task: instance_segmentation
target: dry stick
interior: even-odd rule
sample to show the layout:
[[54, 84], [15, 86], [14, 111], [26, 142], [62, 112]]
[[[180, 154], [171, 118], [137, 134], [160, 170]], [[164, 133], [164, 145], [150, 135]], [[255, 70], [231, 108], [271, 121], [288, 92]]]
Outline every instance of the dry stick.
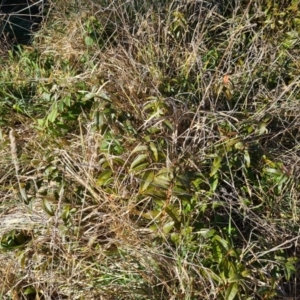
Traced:
[[20, 182], [20, 177], [19, 172], [20, 168], [18, 159], [17, 154], [17, 147], [15, 135], [15, 132], [12, 128], [9, 133], [9, 136], [11, 148], [11, 154], [13, 163], [15, 168], [16, 176], [18, 182], [19, 190], [21, 197], [22, 200], [27, 201], [27, 196], [25, 191]]

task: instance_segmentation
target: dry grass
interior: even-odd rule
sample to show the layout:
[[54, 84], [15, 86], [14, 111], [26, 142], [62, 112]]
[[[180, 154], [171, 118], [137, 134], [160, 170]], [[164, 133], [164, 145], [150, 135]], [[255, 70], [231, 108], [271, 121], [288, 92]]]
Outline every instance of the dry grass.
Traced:
[[0, 279], [0, 299], [277, 299], [298, 298], [299, 176], [299, 57], [298, 4], [286, 3], [291, 8], [280, 15], [281, 5], [253, 0], [225, 6], [216, 1], [209, 6], [200, 1], [161, 1], [154, 4], [118, 1], [82, 1], [79, 7], [70, 2], [61, 1], [52, 5], [43, 28], [36, 35], [32, 46], [22, 47], [7, 54], [0, 77], [0, 156]]

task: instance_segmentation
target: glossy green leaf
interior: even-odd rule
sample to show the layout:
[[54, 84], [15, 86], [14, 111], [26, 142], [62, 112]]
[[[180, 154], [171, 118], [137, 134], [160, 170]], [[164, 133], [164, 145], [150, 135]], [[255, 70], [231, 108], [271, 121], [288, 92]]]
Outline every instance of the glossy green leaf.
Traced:
[[137, 152], [146, 151], [148, 150], [147, 146], [143, 145], [138, 145], [132, 150], [131, 154], [133, 154]]
[[167, 128], [168, 129], [171, 131], [173, 131], [173, 124], [168, 120], [164, 120], [163, 123]]
[[199, 234], [205, 238], [208, 238], [214, 236], [214, 235], [216, 231], [215, 229], [204, 228], [199, 231], [198, 232]]
[[151, 197], [157, 200], [165, 200], [166, 198], [166, 191], [161, 188], [152, 187], [152, 185], [151, 184], [143, 193], [143, 195]]
[[169, 188], [171, 178], [169, 177], [169, 173], [163, 173], [156, 175], [153, 181], [154, 185], [162, 188], [167, 189]]
[[[236, 149], [241, 149], [239, 148], [241, 144], [238, 143], [241, 143], [241, 140], [238, 138], [234, 138], [232, 139], [227, 140], [226, 145], [226, 149], [227, 151], [231, 151], [232, 149], [233, 146]], [[236, 144], [238, 144], [238, 145], [237, 147]]]
[[228, 251], [228, 242], [222, 238], [218, 235], [217, 235], [212, 239], [215, 241], [217, 241], [221, 246], [222, 244], [222, 247]]
[[241, 274], [236, 274], [235, 272], [235, 274], [231, 274], [230, 279], [229, 277], [228, 282], [233, 283], [231, 282], [235, 282], [237, 283], [242, 280], [243, 280], [243, 276], [239, 275]]
[[130, 170], [130, 171], [134, 171], [136, 172], [145, 170], [149, 168], [149, 164], [150, 163], [147, 162], [143, 163], [135, 167], [134, 170]]
[[236, 144], [235, 142], [234, 148], [239, 150], [243, 150], [245, 148], [245, 144], [242, 142], [237, 142]]
[[154, 177], [154, 172], [152, 171], [146, 171], [142, 178], [142, 182], [140, 188], [140, 192], [141, 192], [145, 191], [148, 187], [153, 181]]
[[216, 156], [214, 159], [210, 174], [208, 175], [211, 177], [215, 175], [217, 173], [221, 166], [222, 157], [220, 156]]
[[288, 280], [290, 280], [291, 277], [294, 273], [295, 275], [296, 269], [293, 263], [288, 261], [288, 262], [285, 263], [284, 267], [285, 267], [284, 271], [285, 275], [285, 278]]
[[65, 106], [64, 101], [63, 102], [62, 100], [58, 102], [57, 107], [58, 107], [58, 111], [62, 112], [63, 111]]
[[161, 130], [160, 128], [154, 126], [150, 126], [152, 127], [147, 128], [147, 131], [151, 134], [159, 133]]
[[30, 286], [26, 288], [23, 293], [25, 294], [23, 295], [27, 295], [36, 294], [36, 289], [34, 287]]
[[233, 300], [237, 294], [238, 292], [238, 284], [234, 282], [234, 283], [229, 284], [229, 285], [226, 292], [225, 299], [228, 300]]
[[247, 168], [249, 168], [251, 163], [250, 156], [248, 150], [245, 150], [244, 153], [244, 159], [246, 163]]
[[25, 250], [20, 250], [17, 255], [18, 255], [18, 261], [21, 268], [24, 269], [26, 268], [26, 262], [27, 256], [25, 252], [23, 251]]
[[249, 277], [251, 275], [251, 271], [249, 269], [245, 269], [245, 270], [241, 272], [241, 275], [244, 277]]
[[258, 134], [260, 135], [264, 134], [268, 132], [267, 128], [267, 124], [263, 122], [261, 122], [260, 124], [259, 122], [258, 129]]
[[221, 263], [223, 256], [222, 250], [219, 244], [215, 242], [212, 245], [212, 251], [213, 257], [216, 262]]
[[46, 93], [45, 91], [42, 95], [42, 99], [47, 101], [50, 102], [51, 98], [51, 93]]
[[124, 166], [125, 162], [123, 158], [119, 157], [114, 157], [113, 160], [113, 164], [120, 166]]
[[20, 182], [19, 189], [20, 195], [20, 199], [24, 201], [26, 203], [28, 203], [28, 199], [26, 191], [25, 184], [21, 183]]
[[52, 106], [51, 111], [47, 117], [47, 120], [52, 123], [55, 121], [58, 115], [58, 112], [57, 103], [56, 103]]
[[149, 211], [143, 214], [143, 217], [147, 219], [152, 220], [156, 218], [161, 212], [157, 210], [152, 210], [150, 211]]
[[180, 225], [181, 223], [178, 219], [174, 212], [173, 212], [171, 208], [167, 207], [165, 209], [166, 212], [171, 218], [174, 222], [174, 225], [177, 230], [181, 229], [180, 228]]
[[218, 185], [218, 181], [219, 183], [218, 178], [217, 178], [212, 182], [211, 186], [211, 190], [213, 193], [216, 189]]
[[85, 94], [83, 98], [82, 97], [82, 101], [88, 101], [92, 99], [96, 96], [96, 94], [92, 92]]
[[158, 160], [158, 152], [156, 147], [154, 143], [152, 142], [150, 142], [150, 148], [152, 152], [154, 158], [157, 163]]
[[113, 174], [111, 170], [105, 170], [103, 171], [102, 171], [97, 179], [97, 186], [100, 186], [109, 184], [113, 179], [112, 173]]
[[86, 36], [84, 40], [86, 46], [89, 47], [93, 46], [94, 42], [92, 38], [90, 36]]
[[54, 211], [51, 205], [47, 199], [43, 199], [43, 208], [46, 213], [51, 216], [54, 216]]
[[61, 215], [61, 216], [64, 221], [68, 220], [68, 219], [70, 215], [70, 207], [69, 205], [65, 205], [62, 210]]
[[172, 241], [172, 242], [176, 244], [179, 244], [180, 240], [180, 234], [176, 233], [178, 232], [173, 232], [173, 234], [172, 232], [170, 236]]
[[226, 88], [225, 91], [225, 93], [227, 100], [231, 100], [233, 96], [231, 91], [229, 91], [231, 90]]
[[175, 222], [174, 221], [170, 221], [172, 222], [169, 222], [163, 226], [162, 230], [164, 234], [168, 234], [174, 227]]
[[101, 97], [100, 98], [109, 102], [111, 102], [112, 101], [108, 94], [106, 92], [102, 91], [100, 91], [97, 95], [97, 97]]
[[265, 168], [265, 172], [266, 172], [270, 174], [278, 175], [282, 175], [282, 171], [279, 170], [274, 168]]
[[147, 154], [141, 154], [137, 156], [132, 163], [130, 167], [130, 169], [131, 171], [135, 169], [136, 169], [136, 167], [143, 163], [144, 163], [148, 156]]

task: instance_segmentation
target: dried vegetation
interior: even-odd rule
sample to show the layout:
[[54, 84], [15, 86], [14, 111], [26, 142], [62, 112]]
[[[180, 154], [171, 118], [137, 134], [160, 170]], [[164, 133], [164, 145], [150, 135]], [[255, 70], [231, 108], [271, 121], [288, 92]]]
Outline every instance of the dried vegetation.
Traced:
[[32, 46], [16, 46], [1, 60], [0, 89], [0, 299], [289, 299], [299, 299], [299, 249], [300, 105], [300, 48], [300, 1], [251, 0], [247, 1], [152, 1], [91, 0], [87, 1], [56, 1], [51, 5], [44, 26], [35, 36]]

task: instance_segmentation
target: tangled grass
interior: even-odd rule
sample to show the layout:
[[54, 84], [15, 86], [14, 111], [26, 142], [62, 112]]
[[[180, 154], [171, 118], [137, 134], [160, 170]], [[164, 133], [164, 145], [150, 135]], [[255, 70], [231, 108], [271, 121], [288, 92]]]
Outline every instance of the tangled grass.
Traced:
[[42, 29], [35, 35], [32, 46], [19, 46], [3, 59], [0, 77], [0, 137], [1, 141], [0, 202], [0, 299], [280, 299], [299, 299], [298, 251], [299, 225], [299, 112], [299, 57], [299, 1], [282, 1], [278, 4], [268, 0], [234, 1], [123, 1], [90, 1], [55, 1]]

